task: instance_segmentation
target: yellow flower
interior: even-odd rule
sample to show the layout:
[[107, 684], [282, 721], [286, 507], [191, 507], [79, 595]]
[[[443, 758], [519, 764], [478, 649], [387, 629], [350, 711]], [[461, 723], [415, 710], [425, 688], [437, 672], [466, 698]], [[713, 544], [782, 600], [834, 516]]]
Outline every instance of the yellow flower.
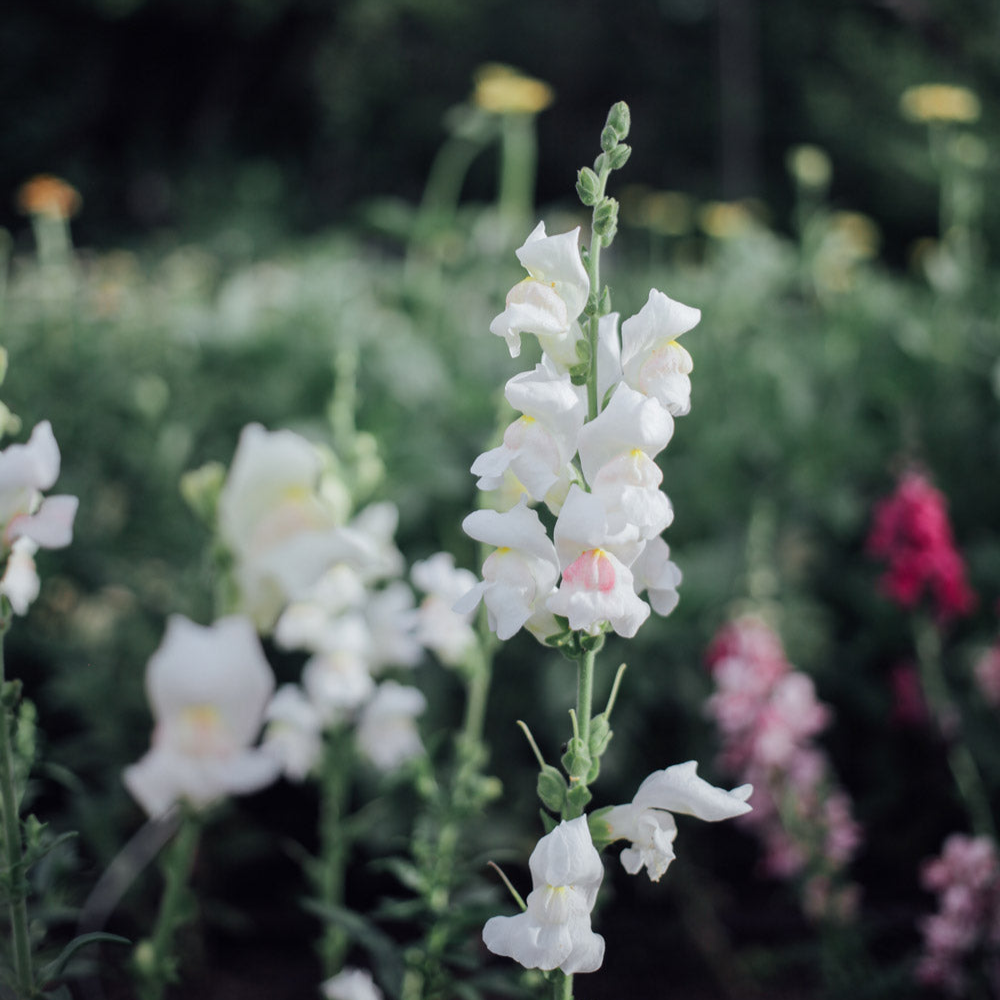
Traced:
[[831, 229], [843, 252], [854, 259], [869, 259], [876, 256], [881, 240], [881, 235], [875, 222], [864, 213], [849, 211], [839, 211], [832, 214], [830, 221]]
[[745, 234], [756, 225], [756, 220], [747, 205], [742, 202], [730, 202], [712, 201], [704, 204], [699, 213], [699, 225], [706, 234], [717, 239], [731, 239]]
[[829, 157], [824, 150], [814, 145], [805, 144], [794, 147], [788, 152], [786, 163], [789, 171], [798, 182], [809, 188], [824, 188], [829, 184], [832, 173], [832, 166]]
[[474, 103], [483, 110], [498, 114], [537, 114], [549, 106], [554, 100], [554, 91], [547, 83], [525, 75], [512, 67], [496, 63], [480, 66], [475, 75]]
[[902, 94], [900, 103], [903, 116], [911, 120], [921, 122], [948, 122], [971, 123], [977, 121], [980, 115], [980, 102], [978, 96], [968, 88], [944, 84], [925, 84], [907, 88]]
[[82, 199], [78, 191], [67, 182], [51, 174], [41, 174], [33, 177], [22, 185], [17, 192], [16, 203], [19, 210], [26, 214], [68, 219], [78, 212], [82, 204]]

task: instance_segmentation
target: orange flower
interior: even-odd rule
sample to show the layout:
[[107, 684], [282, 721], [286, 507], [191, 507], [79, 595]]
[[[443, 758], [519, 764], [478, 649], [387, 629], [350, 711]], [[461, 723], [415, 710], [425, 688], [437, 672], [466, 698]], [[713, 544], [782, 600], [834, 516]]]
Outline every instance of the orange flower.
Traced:
[[33, 177], [22, 185], [17, 192], [16, 203], [19, 210], [24, 214], [45, 216], [53, 218], [68, 219], [78, 212], [82, 204], [82, 199], [78, 191], [67, 182], [51, 174], [40, 174]]

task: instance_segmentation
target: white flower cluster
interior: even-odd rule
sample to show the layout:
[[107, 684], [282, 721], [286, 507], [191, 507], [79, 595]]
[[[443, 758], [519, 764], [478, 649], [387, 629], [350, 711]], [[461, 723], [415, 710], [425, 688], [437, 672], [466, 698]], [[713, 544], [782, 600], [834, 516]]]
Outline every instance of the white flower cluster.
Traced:
[[[341, 484], [324, 479], [322, 455], [308, 440], [288, 430], [270, 432], [253, 423], [244, 429], [218, 501], [218, 533], [230, 556], [235, 613], [205, 628], [176, 615], [147, 668], [147, 690], [155, 721], [151, 751], [124, 774], [127, 787], [150, 815], [160, 815], [182, 798], [198, 808], [226, 795], [256, 791], [282, 774], [302, 781], [318, 764], [327, 728], [352, 723], [358, 749], [378, 770], [389, 771], [424, 751], [415, 721], [427, 704], [421, 691], [383, 676], [389, 668], [413, 668], [426, 645], [441, 656], [460, 655], [468, 638], [468, 620], [449, 609], [457, 594], [466, 591], [475, 578], [441, 554], [413, 568], [415, 583], [429, 595], [418, 609], [410, 586], [400, 578], [406, 563], [393, 542], [399, 514], [391, 503], [372, 503], [348, 522]], [[286, 684], [275, 691], [275, 678], [256, 636], [270, 631], [278, 647], [309, 653], [299, 684]]]
[[[670, 560], [668, 546], [659, 536], [674, 518], [670, 501], [661, 491], [662, 474], [654, 459], [673, 437], [674, 418], [689, 412], [691, 357], [675, 339], [698, 323], [701, 313], [652, 289], [645, 307], [618, 327], [617, 313], [600, 318], [595, 362], [598, 413], [588, 420], [587, 388], [573, 384], [571, 371], [586, 354], [586, 338], [579, 320], [592, 289], [578, 247], [579, 230], [548, 237], [541, 222], [516, 253], [529, 275], [508, 293], [505, 310], [491, 323], [490, 331], [505, 338], [513, 358], [519, 356], [522, 333], [535, 334], [544, 350], [540, 364], [507, 382], [505, 398], [522, 415], [507, 428], [501, 445], [479, 456], [471, 467], [481, 489], [512, 491], [520, 498], [507, 511], [479, 510], [462, 522], [467, 535], [496, 548], [483, 565], [483, 579], [455, 607], [465, 613], [484, 600], [491, 628], [504, 640], [524, 627], [542, 641], [562, 631], [556, 615], [568, 620], [568, 629], [597, 635], [609, 627], [622, 636], [633, 637], [653, 608], [665, 616], [676, 606], [680, 572]], [[557, 516], [552, 539], [531, 504], [543, 503]]]

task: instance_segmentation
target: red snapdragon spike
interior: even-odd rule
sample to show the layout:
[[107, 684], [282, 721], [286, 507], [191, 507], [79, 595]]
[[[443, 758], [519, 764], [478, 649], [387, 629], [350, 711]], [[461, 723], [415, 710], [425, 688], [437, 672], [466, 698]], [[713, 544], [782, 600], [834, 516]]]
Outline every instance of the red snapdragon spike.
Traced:
[[975, 595], [966, 581], [964, 563], [955, 546], [945, 498], [922, 473], [911, 470], [902, 476], [894, 493], [876, 504], [866, 546], [869, 554], [888, 563], [881, 582], [886, 594], [903, 608], [913, 608], [925, 597], [931, 601], [938, 619], [942, 624], [970, 613], [975, 603]]

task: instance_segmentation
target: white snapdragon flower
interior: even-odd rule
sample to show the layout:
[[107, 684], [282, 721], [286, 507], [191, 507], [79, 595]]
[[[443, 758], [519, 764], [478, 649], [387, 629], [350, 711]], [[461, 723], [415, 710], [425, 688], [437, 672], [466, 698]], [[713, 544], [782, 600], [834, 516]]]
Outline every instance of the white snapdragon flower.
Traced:
[[560, 573], [555, 548], [536, 512], [528, 507], [526, 497], [518, 505], [506, 512], [479, 510], [467, 516], [463, 522], [463, 529], [471, 538], [496, 547], [483, 564], [483, 581], [475, 585], [455, 606], [459, 612], [471, 612], [482, 598], [487, 608], [489, 627], [502, 640], [508, 639], [524, 626], [541, 640], [558, 631], [554, 617], [544, 603], [553, 592]]
[[266, 724], [261, 748], [277, 758], [286, 777], [297, 782], [302, 781], [315, 767], [322, 755], [322, 722], [319, 712], [301, 689], [293, 684], [286, 684], [279, 688], [268, 704], [265, 713]]
[[454, 610], [456, 603], [479, 582], [471, 571], [455, 566], [453, 555], [442, 552], [412, 564], [411, 576], [415, 586], [425, 594], [416, 611], [416, 637], [423, 646], [429, 649], [447, 666], [458, 666], [477, 643], [476, 634], [470, 622], [471, 612], [459, 613]]
[[652, 538], [665, 529], [673, 520], [673, 510], [669, 500], [660, 490], [662, 474], [654, 459], [670, 441], [674, 428], [673, 417], [659, 403], [624, 384], [619, 384], [605, 409], [580, 431], [578, 443], [582, 470], [595, 495], [600, 497], [612, 521], [636, 526], [642, 538]]
[[243, 616], [230, 616], [204, 628], [177, 614], [169, 619], [164, 638], [148, 662], [145, 685], [155, 723], [151, 748], [141, 760], [126, 769], [123, 777], [128, 790], [151, 817], [160, 816], [182, 798], [199, 808], [225, 795], [253, 792], [274, 781], [280, 771], [277, 759], [252, 745], [258, 736], [266, 706], [274, 689], [274, 676], [262, 650], [253, 623]]
[[556, 592], [546, 601], [549, 610], [568, 619], [570, 629], [597, 635], [608, 622], [616, 633], [624, 637], [633, 637], [650, 613], [649, 606], [637, 596], [629, 567], [644, 546], [634, 525], [626, 525], [612, 534], [606, 509], [599, 498], [573, 484], [554, 528], [554, 539], [563, 577]]
[[502, 445], [478, 456], [470, 470], [480, 477], [477, 484], [480, 489], [491, 490], [501, 487], [505, 473], [511, 472], [535, 501], [549, 501], [557, 508], [568, 488], [572, 474], [570, 462], [577, 449], [577, 438], [586, 418], [586, 399], [581, 389], [572, 385], [569, 375], [555, 372], [546, 364], [538, 364], [532, 371], [519, 374], [510, 379], [505, 388], [505, 396], [512, 407], [524, 414], [507, 427]]
[[339, 974], [321, 983], [321, 991], [325, 1000], [383, 1000], [384, 994], [374, 983], [372, 976], [367, 970], [351, 967], [346, 967]]
[[670, 546], [661, 538], [657, 537], [648, 540], [642, 552], [630, 568], [633, 574], [635, 587], [638, 593], [646, 592], [647, 601], [658, 614], [665, 617], [671, 613], [677, 605], [679, 600], [678, 588], [682, 580], [682, 574], [677, 565], [670, 560]]
[[505, 338], [512, 358], [520, 355], [522, 332], [536, 335], [546, 353], [560, 365], [566, 366], [576, 362], [575, 343], [583, 337], [577, 319], [585, 307], [590, 289], [589, 278], [581, 260], [578, 243], [579, 227], [569, 232], [547, 237], [544, 224], [540, 222], [515, 254], [530, 276], [513, 287], [507, 295], [505, 311], [492, 320], [490, 332]]
[[43, 497], [42, 493], [52, 487], [59, 475], [61, 462], [60, 453], [49, 422], [44, 420], [35, 426], [26, 444], [11, 444], [0, 453], [0, 527], [4, 549], [8, 549], [17, 538], [28, 538], [40, 548], [62, 548], [72, 541], [72, 527], [78, 505], [78, 498], [66, 495]]
[[383, 773], [394, 770], [409, 760], [425, 753], [415, 719], [426, 709], [426, 698], [418, 689], [388, 680], [379, 685], [372, 699], [365, 705], [360, 714], [356, 731], [357, 744], [362, 753]]
[[489, 919], [483, 929], [483, 941], [493, 954], [512, 958], [525, 967], [546, 970], [559, 968], [566, 974], [594, 972], [602, 965], [605, 945], [604, 938], [592, 931], [590, 917], [604, 873], [600, 857], [592, 841], [585, 816], [561, 823], [539, 840], [529, 859], [533, 888], [527, 899], [526, 911], [511, 917], [497, 916]]
[[385, 667], [413, 667], [419, 662], [423, 654], [423, 648], [417, 636], [417, 620], [415, 616], [415, 600], [411, 588], [402, 581], [395, 581], [383, 589], [370, 593], [364, 611], [371, 638], [370, 665], [373, 675], [378, 676]]
[[334, 725], [351, 716], [372, 694], [375, 688], [370, 669], [371, 638], [367, 623], [359, 613], [352, 613], [329, 622], [325, 635], [325, 643], [322, 649], [307, 660], [302, 669], [302, 685], [325, 725]]
[[632, 875], [645, 868], [651, 881], [659, 881], [674, 858], [673, 842], [678, 832], [673, 813], [691, 815], [703, 820], [715, 822], [741, 815], [752, 810], [747, 800], [752, 792], [752, 785], [743, 785], [728, 792], [712, 785], [697, 776], [697, 762], [689, 761], [651, 774], [641, 784], [631, 803], [613, 807], [602, 817], [610, 830], [612, 839], [628, 839], [632, 844], [621, 852], [621, 864]]
[[395, 543], [395, 534], [398, 528], [399, 510], [390, 500], [369, 504], [358, 513], [344, 530], [344, 535], [349, 538], [354, 547], [355, 567], [367, 584], [400, 576], [405, 568], [405, 560]]
[[270, 630], [285, 604], [303, 595], [338, 557], [338, 513], [318, 492], [323, 463], [317, 450], [308, 440], [288, 430], [269, 432], [259, 424], [244, 427], [218, 502], [218, 525], [221, 538], [234, 556], [234, 578], [240, 592], [240, 606], [262, 630]]
[[622, 323], [622, 352], [621, 357], [624, 380], [635, 389], [655, 399], [676, 417], [689, 413], [691, 385], [689, 376], [694, 366], [690, 354], [677, 342], [677, 338], [700, 322], [701, 310], [678, 303], [656, 289], [651, 289], [647, 302], [638, 313]]
[[337, 619], [345, 613], [362, 607], [368, 594], [357, 570], [344, 563], [339, 563], [327, 569], [302, 598], [289, 604], [281, 614], [274, 627], [274, 640], [283, 649], [320, 651], [337, 645]]
[[8, 599], [15, 614], [24, 616], [40, 591], [40, 582], [37, 572], [34, 557], [38, 547], [34, 541], [27, 537], [20, 537], [13, 542], [3, 575], [0, 579], [0, 593]]

